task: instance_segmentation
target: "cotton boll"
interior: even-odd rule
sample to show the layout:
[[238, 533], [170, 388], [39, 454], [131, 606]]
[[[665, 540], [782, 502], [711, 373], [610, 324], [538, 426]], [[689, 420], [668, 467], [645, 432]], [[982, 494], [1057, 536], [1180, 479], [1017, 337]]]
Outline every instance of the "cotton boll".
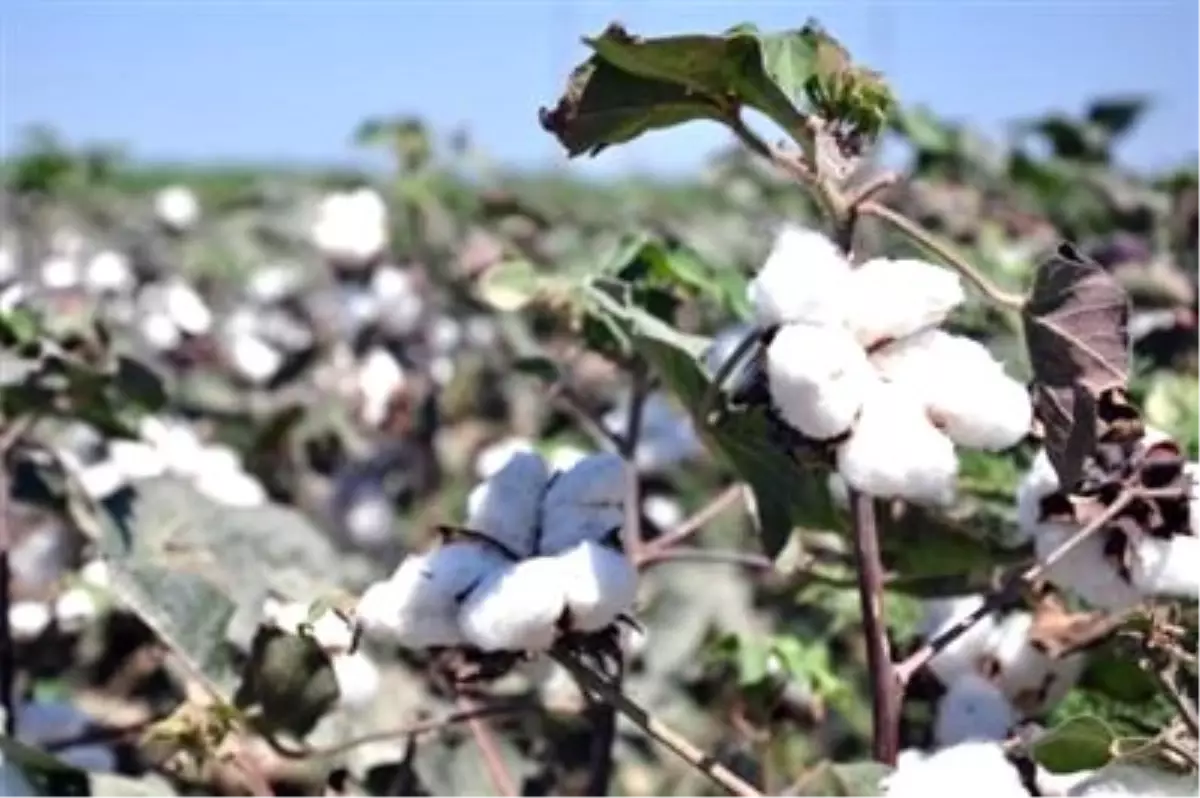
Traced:
[[150, 347], [161, 352], [173, 350], [182, 342], [182, 332], [172, 319], [166, 314], [162, 312], [149, 312], [141, 317], [138, 325], [141, 336]]
[[98, 615], [98, 608], [95, 600], [86, 588], [76, 587], [67, 590], [60, 594], [55, 601], [54, 608], [54, 614], [59, 628], [68, 633], [78, 632]]
[[839, 472], [849, 485], [859, 491], [881, 498], [900, 498], [922, 504], [947, 505], [954, 500], [958, 463], [952, 442], [932, 425], [922, 405], [909, 391], [890, 383], [878, 383], [865, 398], [858, 421], [850, 438], [838, 447], [837, 460]]
[[1008, 376], [984, 346], [970, 339], [931, 329], [898, 340], [873, 355], [871, 359], [885, 379], [903, 384], [922, 398], [936, 422], [947, 436], [957, 445], [986, 450], [1000, 450], [1013, 446], [1027, 434], [1032, 422], [1032, 404], [1025, 387]]
[[75, 471], [75, 475], [78, 479], [85, 493], [93, 499], [102, 499], [121, 489], [126, 483], [126, 475], [118, 464], [111, 460], [107, 460], [85, 466]]
[[848, 324], [860, 343], [869, 348], [887, 341], [893, 341], [941, 323], [955, 307], [964, 301], [965, 297], [959, 277], [950, 270], [921, 261], [908, 259], [896, 260], [881, 258], [867, 261], [852, 272], [850, 288], [853, 298], [848, 309]]
[[[927, 665], [943, 684], [948, 686], [975, 672], [978, 663], [985, 654], [996, 627], [995, 613], [986, 615], [948, 645], [933, 656]], [[981, 608], [985, 598], [976, 594], [963, 596], [931, 599], [924, 602], [924, 615], [920, 629], [921, 637], [927, 642], [938, 637]]]
[[84, 282], [88, 289], [95, 293], [115, 293], [127, 290], [133, 286], [134, 276], [128, 257], [122, 253], [111, 250], [104, 250], [94, 255], [89, 261], [84, 273]]
[[1200, 537], [1200, 465], [1194, 462], [1185, 464], [1184, 471], [1189, 480], [1189, 518], [1191, 531], [1194, 536]]
[[228, 343], [228, 353], [232, 366], [239, 375], [250, 383], [260, 385], [265, 384], [278, 373], [285, 360], [283, 353], [257, 336], [256, 335], [234, 335]]
[[506, 466], [515, 456], [534, 452], [533, 442], [526, 438], [516, 436], [512, 436], [493, 443], [482, 449], [476, 458], [475, 467], [477, 477], [481, 480], [488, 480]]
[[950, 746], [971, 740], [1003, 741], [1018, 719], [1017, 714], [1007, 697], [995, 685], [978, 675], [966, 672], [953, 682], [938, 704], [934, 728], [934, 740], [938, 747]]
[[1086, 663], [1082, 652], [1055, 660], [1032, 645], [1030, 639], [1034, 621], [1032, 614], [1025, 612], [1012, 612], [1000, 620], [989, 644], [989, 652], [999, 666], [996, 683], [1017, 709], [1028, 716], [1036, 716], [1044, 713], [1061, 701], [1078, 680]]
[[679, 502], [668, 496], [656, 494], [645, 496], [642, 505], [642, 512], [651, 522], [661, 530], [670, 530], [682, 522], [684, 518], [683, 509]]
[[331, 653], [348, 652], [354, 648], [356, 641], [356, 630], [353, 622], [341, 613], [333, 609], [326, 609], [309, 623], [309, 632], [313, 640], [317, 642], [324, 651]]
[[368, 352], [358, 370], [358, 389], [363, 399], [362, 414], [364, 421], [371, 426], [377, 426], [384, 421], [393, 394], [404, 385], [405, 375], [400, 365], [389, 352], [381, 347], [377, 347]]
[[885, 780], [884, 794], [890, 798], [925, 798], [930, 795], [942, 795], [949, 789], [958, 789], [970, 784], [985, 785], [987, 796], [1024, 798], [1030, 794], [1023, 784], [1017, 768], [1008, 760], [1000, 744], [992, 742], [967, 742], [940, 750], [926, 757], [908, 756]]
[[198, 220], [200, 212], [199, 203], [194, 193], [189, 189], [183, 186], [170, 186], [159, 191], [155, 198], [154, 204], [156, 216], [162, 224], [176, 231], [184, 231], [193, 227]]
[[[635, 457], [639, 470], [649, 473], [659, 473], [703, 452], [703, 448], [695, 432], [691, 419], [683, 412], [662, 392], [654, 392], [647, 397], [642, 408], [640, 435]], [[606, 428], [619, 435], [625, 434], [629, 423], [629, 402], [624, 402], [604, 416], [603, 423]]]
[[40, 274], [42, 284], [47, 288], [53, 290], [64, 290], [72, 288], [78, 285], [82, 277], [80, 266], [74, 258], [56, 255], [48, 258], [42, 263]]
[[637, 595], [637, 572], [627, 556], [609, 547], [591, 540], [586, 540], [557, 557], [561, 562], [564, 578], [566, 601], [571, 629], [589, 633], [602, 629], [614, 622], [617, 616], [632, 609]]
[[213, 314], [203, 299], [192, 287], [181, 281], [175, 281], [166, 287], [163, 296], [166, 312], [183, 332], [192, 335], [205, 335], [211, 330], [213, 323]]
[[558, 635], [558, 626], [565, 610], [565, 572], [560, 558], [537, 557], [509, 565], [489, 575], [464, 601], [458, 617], [466, 641], [483, 651], [544, 651], [549, 649]]
[[333, 259], [358, 264], [370, 261], [382, 253], [387, 244], [387, 218], [386, 207], [378, 194], [369, 189], [360, 189], [349, 193], [338, 193], [326, 197], [319, 206], [316, 220], [312, 231], [314, 243], [323, 254]]
[[[1129, 609], [1141, 602], [1142, 596], [1134, 586], [1122, 578], [1104, 552], [1104, 535], [1090, 534], [1076, 544], [1045, 570], [1045, 576], [1051, 583], [1076, 595], [1091, 607], [1115, 612]], [[1036, 558], [1043, 563], [1080, 530], [1075, 524], [1042, 523], [1034, 539]]]
[[269, 304], [279, 302], [292, 294], [299, 288], [301, 281], [300, 273], [295, 267], [287, 265], [273, 265], [255, 271], [250, 277], [246, 286], [246, 292], [254, 300], [260, 303]]
[[394, 639], [398, 643], [414, 648], [456, 645], [464, 641], [456, 619], [461, 599], [490, 574], [506, 566], [506, 561], [493, 550], [474, 543], [454, 543], [441, 546], [427, 553], [407, 557], [390, 579], [370, 586], [360, 599], [355, 612], [365, 631]]
[[461, 323], [451, 317], [441, 317], [435, 321], [429, 334], [429, 343], [435, 352], [449, 353], [459, 346], [463, 338], [463, 327]]
[[111, 461], [125, 478], [129, 480], [149, 479], [160, 476], [166, 472], [168, 465], [167, 460], [157, 447], [141, 442], [117, 439], [109, 442], [109, 450]]
[[18, 248], [5, 242], [0, 248], [0, 285], [5, 285], [17, 277], [20, 270], [20, 261]]
[[620, 528], [624, 521], [625, 478], [626, 464], [619, 456], [608, 452], [587, 457], [570, 470], [557, 476], [544, 497], [542, 508], [541, 523], [542, 534], [540, 552], [546, 554], [557, 554], [585, 540], [598, 540]]
[[498, 470], [486, 481], [475, 487], [468, 498], [468, 511], [467, 526], [486, 535], [521, 557], [528, 556], [534, 552], [535, 538], [542, 498], [549, 476], [546, 464], [538, 454], [527, 452], [516, 452], [510, 456], [503, 467]]
[[375, 270], [371, 278], [370, 289], [380, 305], [385, 325], [393, 334], [406, 335], [419, 329], [425, 310], [425, 300], [409, 272], [396, 266], [386, 265]]
[[1012, 541], [1013, 545], [1020, 545], [1036, 535], [1043, 525], [1041, 506], [1042, 500], [1059, 490], [1060, 486], [1059, 479], [1046, 451], [1042, 448], [1035, 456], [1028, 470], [1023, 476], [1016, 490], [1017, 518], [1017, 534]]
[[391, 501], [382, 492], [364, 491], [362, 495], [353, 500], [346, 512], [343, 523], [353, 540], [360, 545], [376, 545], [383, 542], [389, 538], [395, 513], [395, 509]]
[[756, 323], [764, 328], [786, 323], [838, 324], [842, 322], [846, 309], [851, 272], [850, 264], [832, 241], [819, 232], [788, 226], [781, 230], [767, 259], [759, 273], [748, 286], [747, 293]]
[[820, 440], [832, 438], [849, 430], [862, 407], [865, 397], [874, 386], [875, 376], [864, 351], [844, 329], [836, 327], [820, 327], [803, 324], [788, 324], [781, 328], [767, 350], [766, 369], [773, 405], [786, 422], [804, 435]]
[[92, 560], [83, 565], [79, 572], [79, 577], [84, 584], [103, 590], [109, 589], [111, 582], [111, 576], [106, 562], [98, 559]]
[[1131, 577], [1134, 587], [1145, 596], [1166, 596], [1195, 599], [1200, 593], [1200, 537], [1184, 534], [1174, 536], [1168, 539], [1148, 538], [1139, 541], [1131, 566]]
[[330, 661], [339, 692], [339, 705], [350, 710], [360, 709], [370, 704], [378, 694], [381, 678], [377, 666], [362, 651], [350, 654], [334, 655]]
[[256, 507], [265, 504], [268, 498], [265, 488], [255, 477], [243, 471], [203, 472], [196, 477], [194, 485], [197, 490], [217, 502], [232, 507]]
[[28, 600], [13, 601], [9, 606], [8, 610], [10, 633], [15, 641], [27, 641], [37, 638], [50, 625], [52, 618], [51, 608], [44, 602]]

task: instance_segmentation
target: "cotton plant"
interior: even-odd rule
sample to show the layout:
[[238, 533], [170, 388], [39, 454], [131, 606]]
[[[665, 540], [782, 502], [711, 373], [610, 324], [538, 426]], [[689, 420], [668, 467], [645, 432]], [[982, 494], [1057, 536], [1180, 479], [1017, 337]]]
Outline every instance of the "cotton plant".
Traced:
[[917, 260], [876, 258], [857, 267], [822, 233], [786, 226], [747, 292], [754, 319], [766, 337], [765, 372], [773, 409], [787, 425], [806, 438], [834, 446], [838, 472], [852, 488], [874, 496], [943, 506], [954, 499], [958, 465], [955, 446], [999, 452], [1024, 439], [1033, 421], [1028, 393], [981, 344], [938, 328], [965, 297], [959, 277], [951, 270]]
[[595, 453], [565, 471], [552, 471], [538, 454], [520, 451], [470, 493], [465, 526], [472, 535], [406, 558], [390, 579], [372, 585], [361, 595], [356, 614], [365, 631], [414, 649], [460, 647], [490, 653], [542, 654], [567, 634], [605, 631], [634, 608], [638, 579], [631, 561], [612, 543], [624, 520], [624, 461], [615, 455]]

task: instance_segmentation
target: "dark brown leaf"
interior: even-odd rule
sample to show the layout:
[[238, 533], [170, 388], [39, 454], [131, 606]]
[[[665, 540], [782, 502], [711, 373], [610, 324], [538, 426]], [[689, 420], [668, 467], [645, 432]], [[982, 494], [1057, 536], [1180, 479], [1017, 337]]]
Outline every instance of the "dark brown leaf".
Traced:
[[1052, 658], [1058, 658], [1098, 643], [1116, 628], [1116, 623], [1113, 617], [1104, 612], [1073, 612], [1068, 609], [1060, 596], [1053, 592], [1046, 592], [1039, 599], [1033, 614], [1033, 625], [1029, 633], [1030, 644]]
[[1045, 427], [1047, 452], [1065, 487], [1073, 487], [1078, 480], [1084, 459], [1090, 453], [1096, 438], [1096, 400], [1104, 391], [1126, 388], [1130, 365], [1129, 340], [1129, 299], [1119, 284], [1099, 265], [1087, 260], [1070, 244], [1063, 243], [1053, 257], [1042, 265], [1035, 279], [1032, 293], [1022, 312], [1026, 341], [1034, 376], [1033, 391], [1035, 412]]

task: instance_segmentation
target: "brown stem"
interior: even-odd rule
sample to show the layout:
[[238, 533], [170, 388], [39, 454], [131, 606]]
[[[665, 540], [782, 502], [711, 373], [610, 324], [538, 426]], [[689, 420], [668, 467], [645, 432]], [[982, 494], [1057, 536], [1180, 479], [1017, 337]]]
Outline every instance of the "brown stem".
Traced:
[[1197, 713], [1197, 709], [1175, 684], [1177, 666], [1171, 667], [1167, 673], [1162, 672], [1161, 668], [1152, 666], [1147, 669], [1175, 707], [1189, 730], [1193, 737], [1200, 735], [1200, 718]]
[[963, 256], [919, 225], [900, 213], [876, 202], [869, 201], [861, 204], [858, 208], [859, 213], [876, 217], [890, 224], [919, 246], [935, 255], [953, 268], [969, 281], [992, 302], [1007, 309], [1020, 309], [1024, 303], [1024, 297], [1007, 292], [997, 286], [967, 261]]
[[735, 795], [753, 797], [763, 795], [756, 788], [700, 749], [680, 734], [668, 727], [630, 699], [606, 678], [594, 671], [571, 654], [560, 652], [552, 652], [552, 657], [570, 672], [580, 685], [614, 706], [618, 711], [650, 736], [718, 784]]
[[588, 435], [597, 446], [608, 446], [620, 450], [623, 444], [623, 439], [603, 425], [585, 406], [583, 402], [574, 390], [567, 384], [560, 382], [551, 389], [551, 398], [559, 407], [573, 416], [580, 425], [584, 433]]
[[898, 748], [900, 696], [895, 679], [883, 615], [883, 569], [878, 541], [873, 497], [853, 490], [850, 496], [852, 514], [854, 551], [859, 573], [858, 588], [867, 652], [867, 662], [870, 675], [873, 704], [873, 755], [878, 761], [891, 765], [895, 764]]
[[724, 490], [691, 516], [658, 538], [647, 543], [642, 547], [639, 564], [658, 558], [667, 550], [677, 545], [693, 535], [742, 498], [744, 488], [739, 484], [734, 484]]
[[760, 156], [768, 159], [772, 157], [771, 147], [759, 136], [746, 125], [739, 112], [735, 111], [727, 118], [726, 123], [744, 145], [749, 149]]
[[745, 552], [713, 550], [682, 547], [673, 547], [668, 549], [652, 552], [639, 560], [639, 567], [644, 568], [654, 565], [670, 562], [704, 562], [737, 565], [756, 570], [771, 571], [775, 564], [768, 558], [762, 555]]
[[15, 692], [16, 678], [16, 662], [10, 624], [11, 578], [10, 550], [12, 543], [9, 525], [9, 501], [10, 495], [9, 472], [9, 456], [16, 444], [34, 421], [31, 415], [16, 417], [0, 437], [0, 700], [4, 713], [4, 733], [11, 738], [16, 735], [17, 709]]
[[642, 542], [640, 477], [636, 456], [641, 437], [643, 413], [649, 387], [649, 380], [645, 364], [639, 361], [633, 365], [631, 392], [626, 429], [618, 449], [626, 461], [625, 481], [625, 516], [622, 531], [622, 544], [627, 557], [636, 562], [640, 554]]
[[899, 175], [893, 172], [886, 171], [876, 175], [858, 188], [849, 193], [846, 201], [848, 206], [854, 208], [861, 208], [862, 205], [876, 197], [880, 193], [894, 185], [899, 181]]
[[465, 719], [473, 737], [480, 750], [491, 781], [498, 795], [507, 796], [515, 796], [520, 795], [500, 752], [489, 724], [480, 714], [481, 705], [468, 695], [460, 694], [456, 700], [458, 711], [466, 715]]

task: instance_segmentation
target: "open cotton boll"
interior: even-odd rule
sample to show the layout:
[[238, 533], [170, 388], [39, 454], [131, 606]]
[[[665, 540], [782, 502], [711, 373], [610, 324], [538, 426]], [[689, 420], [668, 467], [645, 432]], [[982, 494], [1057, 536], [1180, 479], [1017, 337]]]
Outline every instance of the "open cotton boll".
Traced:
[[488, 479], [475, 487], [468, 498], [467, 527], [486, 535], [521, 557], [533, 554], [542, 496], [550, 476], [545, 463], [539, 455], [529, 452], [516, 452], [508, 458], [507, 462]]
[[918, 260], [880, 258], [867, 261], [852, 272], [850, 287], [853, 298], [848, 307], [848, 324], [861, 345], [870, 348], [887, 341], [893, 341], [941, 323], [965, 298], [960, 279], [953, 271]]
[[1028, 796], [1029, 792], [1023, 784], [1018, 769], [1008, 760], [1000, 743], [975, 741], [947, 747], [925, 757], [906, 756], [885, 780], [883, 794], [892, 798], [926, 798], [930, 795], [943, 795], [949, 790], [963, 789], [966, 785], [986, 785], [986, 793], [989, 797]]
[[63, 290], [73, 288], [79, 284], [82, 276], [80, 266], [74, 258], [55, 255], [46, 259], [42, 264], [40, 271], [41, 282], [46, 288], [54, 290]]
[[259, 303], [268, 304], [279, 302], [295, 292], [301, 284], [301, 274], [296, 267], [284, 264], [274, 264], [255, 271], [250, 277], [246, 285], [246, 292], [248, 296]]
[[89, 561], [83, 565], [79, 571], [79, 577], [86, 584], [96, 588], [104, 590], [109, 588], [111, 584], [111, 577], [107, 563], [99, 559]]
[[963, 673], [953, 682], [940, 700], [937, 708], [934, 729], [935, 744], [939, 747], [951, 746], [971, 740], [1001, 741], [1005, 739], [1009, 731], [1018, 721], [1017, 713], [1008, 699], [998, 687], [979, 675], [972, 673]]
[[372, 260], [382, 253], [387, 244], [387, 218], [386, 207], [378, 194], [369, 189], [360, 189], [352, 192], [334, 194], [325, 198], [318, 209], [317, 218], [312, 231], [314, 244], [325, 256], [338, 260], [354, 263], [362, 263]]
[[155, 213], [160, 222], [172, 229], [178, 231], [183, 231], [191, 228], [199, 220], [200, 208], [199, 203], [194, 193], [185, 186], [170, 186], [162, 189], [156, 194], [154, 202]]
[[1017, 487], [1016, 493], [1017, 515], [1017, 534], [1011, 542], [1018, 546], [1036, 535], [1043, 525], [1041, 506], [1042, 500], [1059, 490], [1060, 481], [1045, 449], [1041, 449], [1035, 456], [1028, 470], [1023, 476]]
[[620, 528], [624, 522], [625, 476], [627, 466], [623, 458], [611, 453], [601, 453], [588, 456], [568, 471], [557, 475], [543, 499], [541, 517], [541, 545], [539, 551], [544, 554], [557, 554], [585, 540], [598, 540]]
[[66, 590], [57, 597], [54, 604], [54, 614], [59, 628], [68, 633], [78, 632], [98, 615], [98, 608], [95, 600], [89, 591], [81, 587], [74, 587]]
[[787, 323], [840, 324], [845, 317], [851, 273], [851, 265], [833, 242], [821, 233], [788, 225], [780, 231], [763, 267], [747, 287], [747, 295], [755, 320], [760, 327], [765, 328]]
[[134, 282], [134, 275], [127, 256], [122, 253], [111, 250], [104, 250], [96, 254], [89, 260], [84, 273], [84, 283], [89, 290], [96, 293], [114, 293], [130, 289]]
[[156, 447], [143, 442], [119, 439], [109, 442], [109, 450], [111, 461], [127, 480], [136, 480], [152, 478], [164, 474], [168, 467], [168, 461], [161, 451]]
[[891, 383], [879, 382], [867, 393], [859, 418], [849, 439], [837, 448], [838, 471], [850, 486], [859, 491], [881, 498], [900, 498], [922, 504], [947, 505], [954, 500], [958, 465], [953, 443], [933, 426], [919, 400], [908, 390]]
[[532, 441], [526, 438], [517, 436], [511, 436], [492, 443], [482, 449], [476, 457], [475, 468], [477, 477], [482, 480], [488, 480], [503, 469], [515, 456], [534, 452], [535, 448]]
[[820, 440], [834, 438], [850, 429], [876, 379], [865, 352], [844, 328], [815, 326], [806, 324], [787, 324], [780, 329], [767, 350], [766, 371], [773, 405], [786, 422], [804, 435]]
[[11, 603], [8, 608], [8, 615], [10, 632], [14, 640], [21, 641], [31, 640], [38, 637], [50, 624], [53, 616], [51, 609], [44, 601], [19, 600]]
[[363, 653], [358, 651], [348, 654], [338, 654], [330, 658], [330, 662], [339, 692], [338, 704], [348, 709], [360, 709], [371, 703], [378, 693], [381, 680], [378, 668], [373, 661]]
[[426, 302], [414, 279], [408, 271], [392, 265], [385, 265], [375, 270], [369, 287], [380, 306], [381, 321], [390, 332], [397, 335], [407, 335], [419, 329], [425, 314]]
[[636, 599], [637, 589], [637, 572], [627, 556], [612, 548], [591, 540], [586, 540], [556, 558], [561, 562], [564, 578], [566, 602], [571, 630], [593, 632], [607, 627], [621, 614], [631, 610]]
[[[690, 418], [675, 405], [662, 391], [650, 394], [646, 399], [642, 411], [639, 442], [634, 458], [638, 468], [644, 472], [660, 472], [701, 453], [703, 449]], [[627, 399], [605, 415], [602, 421], [605, 427], [616, 434], [623, 435], [629, 424], [629, 404]]]
[[255, 335], [247, 334], [233, 334], [228, 345], [229, 358], [235, 370], [241, 377], [254, 384], [264, 384], [277, 374], [284, 363], [285, 357], [278, 349]]
[[164, 312], [152, 311], [142, 316], [138, 324], [139, 330], [142, 337], [151, 348], [161, 352], [175, 349], [182, 342], [182, 332], [171, 317]]
[[[1104, 535], [1090, 534], [1075, 545], [1045, 570], [1045, 578], [1055, 585], [1074, 594], [1093, 608], [1114, 611], [1129, 609], [1141, 602], [1142, 596], [1134, 586], [1122, 578], [1104, 552]], [[1034, 540], [1036, 558], [1043, 563], [1080, 530], [1077, 525], [1046, 522], [1040, 525]]]
[[265, 488], [255, 477], [239, 469], [235, 471], [205, 471], [196, 475], [194, 485], [197, 490], [217, 502], [232, 507], [256, 507], [266, 503], [268, 498]]
[[440, 546], [426, 553], [407, 557], [390, 579], [371, 585], [361, 597], [355, 612], [365, 631], [393, 638], [398, 643], [414, 648], [455, 645], [464, 641], [456, 619], [461, 599], [487, 576], [506, 565], [506, 561], [492, 549], [475, 543], [453, 543]]
[[110, 459], [82, 467], [74, 472], [86, 494], [95, 499], [102, 499], [121, 489], [126, 483], [126, 475], [118, 464]]
[[1134, 587], [1146, 596], [1166, 596], [1195, 599], [1200, 593], [1200, 538], [1193, 535], [1184, 534], [1174, 536], [1168, 539], [1146, 538], [1139, 542], [1131, 566], [1131, 576]]
[[558, 635], [560, 622], [565, 610], [565, 571], [559, 558], [536, 557], [508, 565], [488, 575], [465, 599], [458, 616], [463, 635], [470, 644], [485, 652], [506, 651], [544, 651], [549, 649]]
[[383, 422], [393, 394], [403, 386], [405, 381], [404, 372], [397, 360], [383, 347], [375, 347], [366, 354], [358, 370], [357, 381], [359, 391], [362, 397], [362, 413], [364, 421], [373, 426]]
[[189, 285], [181, 281], [175, 281], [165, 288], [163, 299], [166, 311], [180, 329], [189, 335], [205, 335], [212, 329], [214, 318], [212, 312], [201, 296]]
[[684, 513], [682, 505], [672, 497], [659, 494], [652, 494], [645, 497], [642, 504], [642, 511], [646, 518], [661, 530], [670, 530], [682, 522], [684, 518]]
[[[976, 672], [977, 664], [985, 653], [996, 627], [995, 613], [986, 615], [948, 645], [935, 654], [929, 662], [928, 667], [944, 685], [950, 686], [965, 676]], [[923, 602], [924, 614], [920, 627], [921, 637], [927, 642], [939, 636], [981, 608], [984, 603], [984, 597], [977, 594], [962, 596], [930, 599]]]
[[1032, 403], [1025, 387], [1007, 375], [1002, 366], [982, 344], [961, 336], [954, 336], [937, 329], [922, 331], [894, 342], [873, 354], [871, 360], [886, 380], [903, 383], [922, 398], [935, 422], [952, 441], [961, 446], [994, 451], [1011, 447], [1025, 437], [1032, 423]]
[[1086, 663], [1082, 652], [1055, 659], [1031, 645], [1030, 638], [1034, 623], [1032, 614], [1025, 612], [1013, 612], [1000, 619], [989, 644], [989, 652], [999, 666], [999, 674], [994, 678], [997, 685], [1017, 709], [1028, 716], [1036, 716], [1044, 713], [1061, 701], [1078, 680]]

